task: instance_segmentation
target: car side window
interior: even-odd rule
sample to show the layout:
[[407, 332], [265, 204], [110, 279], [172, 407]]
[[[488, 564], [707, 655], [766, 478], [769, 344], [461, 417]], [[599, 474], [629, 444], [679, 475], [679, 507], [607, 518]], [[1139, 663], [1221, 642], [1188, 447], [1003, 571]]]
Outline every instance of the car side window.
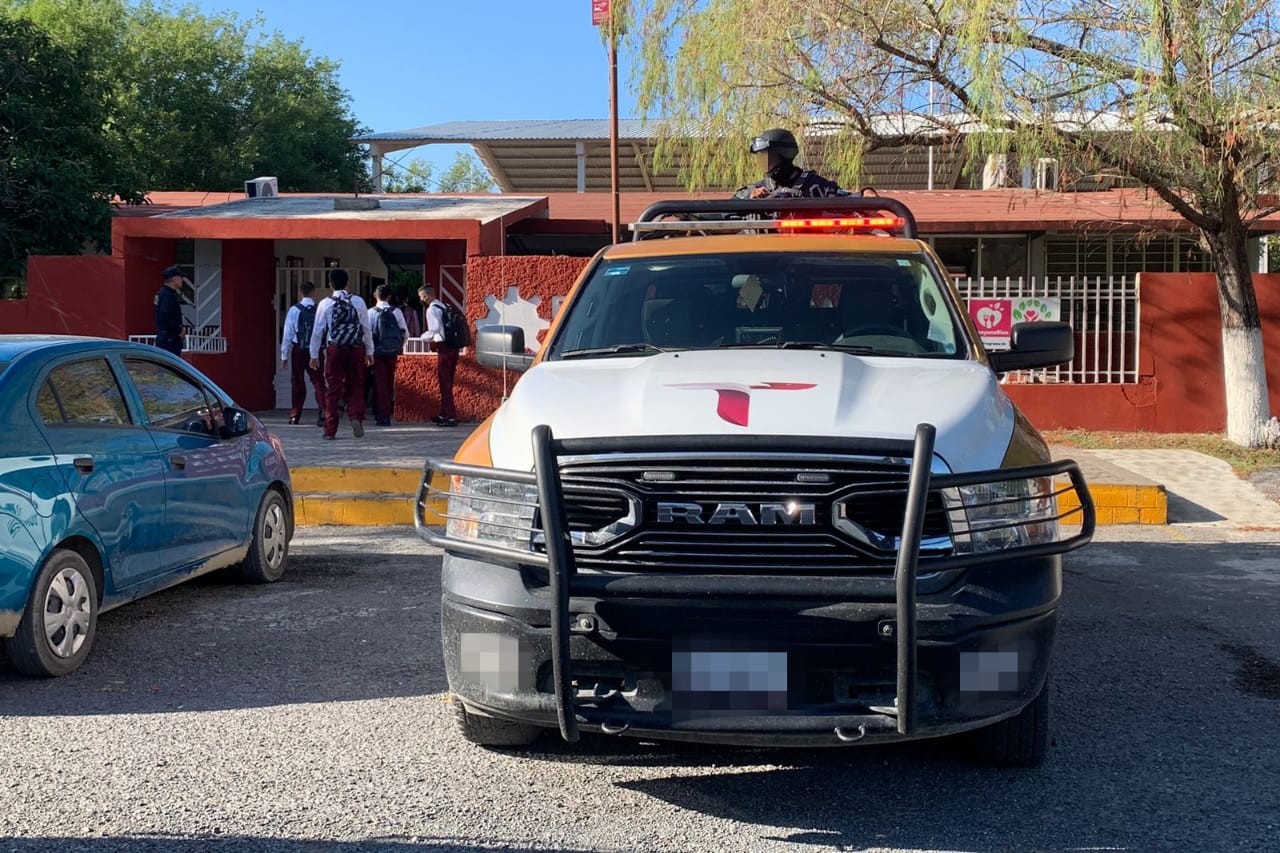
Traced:
[[168, 367], [143, 359], [125, 359], [126, 368], [137, 389], [149, 422], [153, 428], [182, 431], [215, 436], [218, 434], [209, 399], [198, 385]]
[[53, 369], [42, 386], [37, 398], [37, 409], [45, 424], [62, 426], [109, 425], [126, 425], [132, 423], [123, 395], [114, 375], [105, 359], [90, 359], [61, 365]]

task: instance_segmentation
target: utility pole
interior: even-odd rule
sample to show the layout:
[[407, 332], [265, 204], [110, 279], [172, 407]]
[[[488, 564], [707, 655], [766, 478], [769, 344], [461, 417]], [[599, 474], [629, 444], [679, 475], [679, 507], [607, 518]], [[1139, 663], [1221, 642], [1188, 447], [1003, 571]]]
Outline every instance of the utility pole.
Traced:
[[612, 214], [612, 243], [618, 243], [620, 238], [619, 149], [617, 77], [617, 40], [618, 30], [616, 17], [611, 0], [592, 0], [592, 23], [596, 26], [604, 25], [608, 28], [610, 73], [609, 71], [610, 147]]

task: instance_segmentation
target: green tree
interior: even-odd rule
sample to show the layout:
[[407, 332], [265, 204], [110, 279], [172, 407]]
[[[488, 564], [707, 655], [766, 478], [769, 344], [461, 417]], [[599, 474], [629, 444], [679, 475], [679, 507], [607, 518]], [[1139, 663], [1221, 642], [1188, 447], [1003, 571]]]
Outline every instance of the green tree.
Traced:
[[55, 44], [34, 23], [0, 14], [0, 296], [19, 294], [28, 254], [78, 254], [88, 242], [109, 246], [112, 197], [140, 202], [141, 196], [126, 170], [121, 168], [118, 150], [100, 130], [104, 121], [104, 96], [87, 53]]
[[473, 156], [459, 151], [454, 161], [441, 177], [438, 186], [438, 192], [473, 193], [486, 193], [494, 191], [494, 184], [488, 170]]
[[864, 154], [881, 146], [967, 144], [973, 161], [990, 152], [1013, 152], [1026, 163], [1041, 155], [1062, 157], [1091, 169], [1129, 176], [1170, 205], [1192, 227], [1215, 262], [1220, 307], [1229, 439], [1248, 447], [1278, 444], [1280, 423], [1270, 415], [1260, 323], [1248, 252], [1249, 228], [1279, 211], [1261, 196], [1275, 192], [1280, 110], [1280, 8], [1271, 0], [1046, 0], [890, 0], [870, 5], [837, 0], [716, 0], [630, 0], [631, 34], [639, 59], [638, 89], [641, 110], [702, 131], [689, 149], [687, 174], [693, 184], [747, 177], [743, 138], [754, 129], [779, 124], [822, 131], [827, 142], [824, 160], [846, 181], [856, 180]]
[[485, 167], [472, 155], [459, 152], [452, 163], [437, 180], [434, 176], [434, 169], [431, 163], [421, 158], [415, 158], [402, 165], [389, 165], [384, 167], [383, 180], [384, 190], [389, 193], [420, 193], [431, 192], [454, 193], [479, 193], [492, 192], [495, 187], [492, 179]]
[[279, 33], [261, 34], [262, 18], [242, 19], [232, 13], [204, 14], [194, 7], [122, 0], [0, 0], [0, 7], [37, 22], [57, 42], [90, 56], [94, 78], [103, 88], [106, 114], [101, 129], [120, 148], [123, 162], [134, 167], [149, 190], [236, 190], [251, 176], [276, 175], [282, 191], [344, 191], [369, 189], [362, 151], [347, 140], [363, 131], [351, 113], [349, 98], [337, 81], [337, 63], [313, 56], [298, 42], [285, 40]]
[[432, 176], [433, 168], [429, 162], [418, 157], [402, 165], [389, 164], [383, 168], [383, 188], [386, 193], [423, 193], [432, 191], [434, 184]]

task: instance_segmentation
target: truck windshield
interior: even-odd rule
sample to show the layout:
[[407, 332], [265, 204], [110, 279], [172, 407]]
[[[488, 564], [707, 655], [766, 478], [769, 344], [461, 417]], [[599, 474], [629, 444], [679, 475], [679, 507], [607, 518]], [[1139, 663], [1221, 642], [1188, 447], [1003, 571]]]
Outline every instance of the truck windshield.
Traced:
[[966, 357], [966, 345], [952, 300], [923, 255], [757, 252], [604, 260], [584, 285], [549, 353], [550, 359], [594, 354], [644, 356], [675, 349], [769, 348], [827, 348], [857, 353], [909, 357]]

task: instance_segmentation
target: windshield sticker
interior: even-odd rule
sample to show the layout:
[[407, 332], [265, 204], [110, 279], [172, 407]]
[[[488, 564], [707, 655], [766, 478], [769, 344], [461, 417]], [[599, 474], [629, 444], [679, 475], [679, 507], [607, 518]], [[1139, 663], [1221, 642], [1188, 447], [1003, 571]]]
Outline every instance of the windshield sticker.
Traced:
[[605, 270], [604, 275], [607, 276], [623, 276], [629, 274], [630, 266], [613, 266]]

